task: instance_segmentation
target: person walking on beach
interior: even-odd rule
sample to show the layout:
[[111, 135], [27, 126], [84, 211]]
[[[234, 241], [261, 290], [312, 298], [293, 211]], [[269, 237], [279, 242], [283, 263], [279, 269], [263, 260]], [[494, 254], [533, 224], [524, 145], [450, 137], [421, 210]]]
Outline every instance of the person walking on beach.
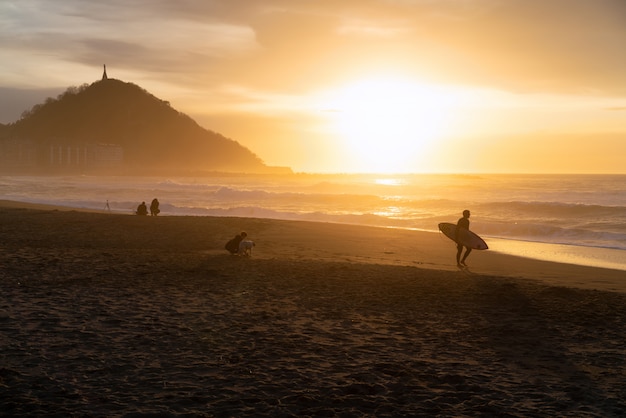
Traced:
[[237, 235], [232, 239], [228, 241], [225, 245], [225, 249], [231, 253], [229, 254], [237, 254], [239, 250], [239, 245], [243, 239], [244, 240], [247, 236], [247, 232], [241, 232], [241, 233]]
[[159, 206], [159, 202], [157, 198], [154, 198], [151, 203], [150, 208], [151, 217], [152, 216], [157, 216], [160, 212]]
[[464, 229], [469, 232], [470, 221], [469, 223], [470, 211], [465, 209], [463, 212], [463, 217], [459, 219], [457, 223], [457, 227], [455, 233], [455, 240], [457, 243], [457, 253], [456, 258], [457, 262], [457, 266], [462, 267], [467, 267], [465, 261], [473, 249], [465, 245], [466, 251], [461, 260], [461, 255], [463, 251], [464, 245], [460, 242], [459, 237], [460, 233], [460, 229]]

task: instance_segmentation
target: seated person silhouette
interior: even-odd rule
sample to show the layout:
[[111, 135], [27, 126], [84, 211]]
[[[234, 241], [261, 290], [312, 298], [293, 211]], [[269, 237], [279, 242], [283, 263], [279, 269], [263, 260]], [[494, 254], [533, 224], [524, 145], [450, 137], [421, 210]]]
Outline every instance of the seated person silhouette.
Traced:
[[142, 216], [146, 216], [148, 213], [147, 207], [145, 203], [146, 202], [142, 202], [137, 208], [136, 214]]

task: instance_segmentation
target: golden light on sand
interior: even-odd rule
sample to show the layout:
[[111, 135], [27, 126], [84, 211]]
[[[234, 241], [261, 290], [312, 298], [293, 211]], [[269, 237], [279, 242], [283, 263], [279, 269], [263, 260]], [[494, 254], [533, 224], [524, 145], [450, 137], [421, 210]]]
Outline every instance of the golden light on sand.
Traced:
[[434, 147], [451, 129], [455, 115], [455, 107], [462, 101], [460, 92], [445, 87], [418, 83], [408, 79], [397, 77], [375, 77], [359, 80], [341, 87], [327, 95], [324, 105], [331, 110], [331, 129], [348, 151], [354, 163], [359, 165], [365, 172], [394, 173], [419, 171], [421, 163], [427, 160]]

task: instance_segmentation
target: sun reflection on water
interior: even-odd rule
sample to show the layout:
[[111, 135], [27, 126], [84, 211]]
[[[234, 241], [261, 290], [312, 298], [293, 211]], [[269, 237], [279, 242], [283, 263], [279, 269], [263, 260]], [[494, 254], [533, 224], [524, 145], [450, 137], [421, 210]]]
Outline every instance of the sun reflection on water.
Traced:
[[405, 183], [402, 179], [394, 178], [379, 178], [374, 180], [375, 184], [379, 185], [392, 186], [399, 186]]

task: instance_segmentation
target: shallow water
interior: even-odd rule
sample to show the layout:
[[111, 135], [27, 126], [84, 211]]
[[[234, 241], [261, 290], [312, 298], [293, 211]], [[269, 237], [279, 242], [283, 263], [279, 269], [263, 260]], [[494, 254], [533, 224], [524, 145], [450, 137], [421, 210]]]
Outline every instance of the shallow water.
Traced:
[[501, 253], [554, 262], [612, 269], [621, 270], [626, 270], [626, 251], [618, 249], [580, 246], [574, 245], [552, 244], [537, 242], [510, 240], [491, 238], [489, 241], [490, 249]]

